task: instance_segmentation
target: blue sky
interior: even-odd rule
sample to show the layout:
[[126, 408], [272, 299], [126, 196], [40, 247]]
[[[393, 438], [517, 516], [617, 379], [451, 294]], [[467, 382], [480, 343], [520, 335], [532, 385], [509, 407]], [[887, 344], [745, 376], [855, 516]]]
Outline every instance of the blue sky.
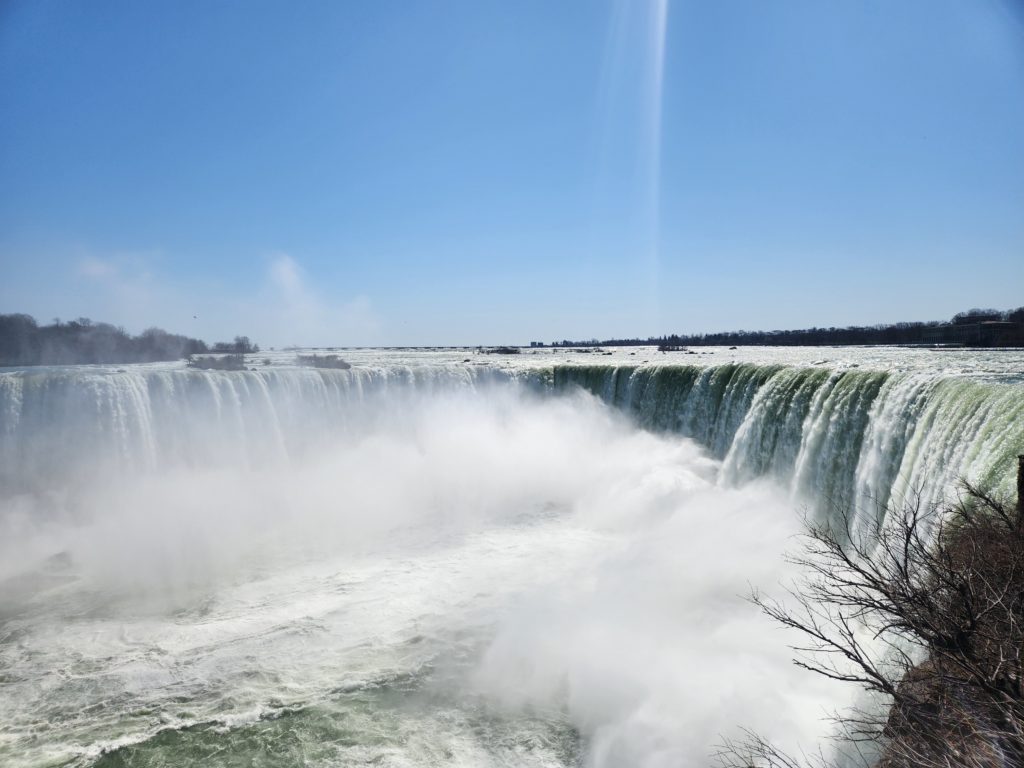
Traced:
[[264, 344], [468, 344], [938, 319], [975, 305], [1005, 308], [1024, 304], [1024, 9], [1018, 0], [774, 0], [588, 0], [304, 2], [8, 2], [0, 11], [0, 312], [26, 311], [42, 319], [88, 316], [138, 331], [150, 324], [212, 340], [245, 333]]

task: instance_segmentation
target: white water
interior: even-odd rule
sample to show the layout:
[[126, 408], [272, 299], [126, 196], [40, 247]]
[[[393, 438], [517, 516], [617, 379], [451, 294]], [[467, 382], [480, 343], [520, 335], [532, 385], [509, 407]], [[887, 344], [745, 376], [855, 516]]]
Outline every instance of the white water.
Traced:
[[[791, 667], [784, 637], [741, 598], [750, 583], [769, 588], [788, 577], [782, 556], [799, 526], [796, 498], [832, 491], [876, 499], [954, 463], [981, 477], [992, 474], [1021, 438], [1022, 391], [1008, 358], [978, 363], [993, 370], [966, 375], [898, 362], [846, 377], [833, 366], [682, 370], [623, 368], [628, 351], [611, 357], [616, 366], [553, 368], [543, 355], [490, 365], [462, 364], [464, 352], [407, 354], [396, 361], [370, 351], [351, 355], [358, 366], [349, 372], [298, 370], [275, 364], [253, 373], [193, 373], [168, 366], [0, 373], [2, 488], [0, 506], [0, 762], [6, 764], [229, 765], [259, 757], [271, 765], [706, 765], [716, 743], [744, 725], [787, 744], [815, 744], [827, 728], [821, 718], [849, 694]], [[612, 410], [571, 385], [580, 383], [624, 411]]]

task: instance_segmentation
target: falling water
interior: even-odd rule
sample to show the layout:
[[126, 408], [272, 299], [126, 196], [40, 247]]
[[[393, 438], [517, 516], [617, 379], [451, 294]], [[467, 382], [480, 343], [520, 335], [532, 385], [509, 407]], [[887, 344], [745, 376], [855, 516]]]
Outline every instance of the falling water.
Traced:
[[571, 352], [486, 360], [459, 352], [367, 352], [351, 353], [351, 370], [297, 369], [282, 356], [246, 372], [196, 371], [173, 365], [12, 370], [0, 374], [0, 760], [15, 766], [152, 766], [262, 761], [269, 765], [703, 766], [718, 741], [746, 725], [786, 745], [815, 743], [825, 735], [821, 714], [847, 701], [845, 692], [791, 667], [786, 643], [741, 597], [751, 583], [768, 588], [793, 576], [783, 555], [799, 528], [798, 508], [848, 504], [868, 515], [917, 491], [928, 504], [947, 496], [959, 475], [1004, 490], [1024, 438], [1024, 388], [1016, 359], [851, 351], [833, 365], [801, 351], [710, 351], [703, 364], [629, 362], [654, 350], [616, 351], [604, 365], [580, 364]]
[[829, 509], [849, 509], [864, 513], [917, 498], [927, 506], [950, 500], [960, 478], [1008, 493], [1016, 454], [1024, 444], [1024, 388], [1019, 383], [983, 382], [961, 377], [945, 377], [938, 371], [908, 373], [748, 364], [704, 366], [558, 366], [552, 370], [550, 382], [557, 391], [578, 385], [631, 414], [644, 426], [694, 438], [722, 461], [721, 482], [733, 486], [767, 474], [788, 487], [795, 498]]

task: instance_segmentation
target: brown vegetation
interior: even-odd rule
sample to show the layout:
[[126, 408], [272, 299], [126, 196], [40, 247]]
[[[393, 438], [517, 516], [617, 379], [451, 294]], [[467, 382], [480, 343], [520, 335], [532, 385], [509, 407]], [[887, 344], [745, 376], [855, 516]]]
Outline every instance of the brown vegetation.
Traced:
[[[890, 707], [849, 712], [838, 718], [841, 731], [851, 742], [881, 745], [881, 757], [861, 759], [864, 765], [875, 761], [878, 768], [1004, 768], [1024, 764], [1024, 498], [1015, 508], [966, 483], [961, 501], [949, 509], [926, 511], [913, 504], [867, 533], [857, 531], [848, 516], [838, 526], [814, 525], [806, 535], [806, 548], [795, 559], [807, 576], [792, 593], [795, 602], [787, 605], [755, 593], [753, 599], [770, 617], [801, 634], [805, 641], [795, 648], [797, 665], [828, 678], [857, 684]], [[788, 767], [830, 764], [822, 758], [808, 762], [781, 753], [754, 734], [745, 744], [728, 743], [720, 756], [723, 765]], [[1024, 484], [1024, 457], [1019, 482]]]

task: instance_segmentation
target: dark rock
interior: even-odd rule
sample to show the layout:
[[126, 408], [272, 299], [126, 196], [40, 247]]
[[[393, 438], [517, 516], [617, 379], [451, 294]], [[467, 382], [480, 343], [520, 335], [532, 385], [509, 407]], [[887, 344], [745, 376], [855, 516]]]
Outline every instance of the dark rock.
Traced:
[[348, 370], [353, 366], [336, 354], [320, 355], [315, 354], [311, 355], [296, 355], [296, 363], [301, 366], [328, 369], [333, 369]]

